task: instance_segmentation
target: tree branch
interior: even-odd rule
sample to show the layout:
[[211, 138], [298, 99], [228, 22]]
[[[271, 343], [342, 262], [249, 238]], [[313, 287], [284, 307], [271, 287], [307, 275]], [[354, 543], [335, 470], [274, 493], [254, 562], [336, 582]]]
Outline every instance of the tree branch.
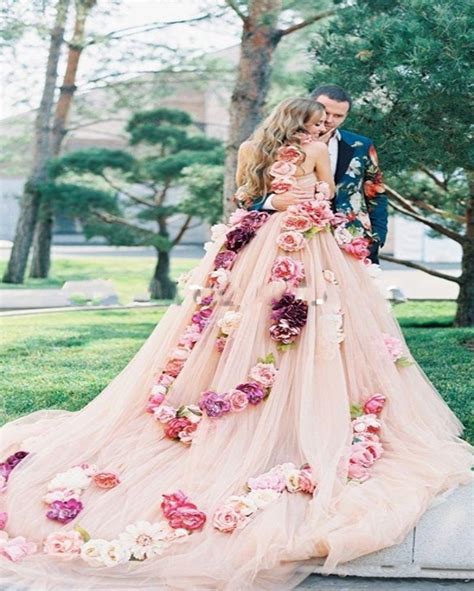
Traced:
[[241, 20], [245, 23], [247, 22], [247, 17], [240, 9], [234, 0], [225, 0], [225, 3], [238, 15]]
[[460, 279], [457, 277], [445, 274], [430, 268], [413, 262], [408, 260], [395, 258], [388, 255], [383, 254], [379, 254], [379, 258], [387, 261], [399, 264], [418, 270], [425, 272], [436, 277], [460, 284]]
[[103, 173], [100, 176], [105, 180], [110, 187], [116, 191], [125, 195], [132, 200], [137, 203], [151, 208], [155, 207], [155, 203], [151, 202], [144, 198], [134, 195], [127, 191], [123, 188], [117, 185]]
[[[415, 203], [418, 208], [423, 209], [437, 215], [450, 219], [459, 223], [465, 223], [465, 218], [454, 213], [449, 212], [435, 207], [422, 200], [416, 200]], [[420, 212], [416, 208], [409, 200], [402, 196], [393, 189], [388, 186], [388, 191], [391, 197], [401, 204], [404, 208], [415, 214], [420, 215]]]
[[124, 219], [109, 213], [103, 211], [92, 209], [91, 212], [102, 221], [109, 224], [117, 224], [122, 225], [129, 228], [133, 230], [147, 235], [148, 236], [156, 236], [156, 233], [154, 232], [133, 224]]
[[172, 242], [173, 247], [177, 245], [180, 241], [184, 234], [187, 230], [189, 227], [192, 217], [191, 215], [188, 215], [184, 223]]
[[[436, 222], [432, 221], [425, 217], [413, 211], [413, 207], [410, 203], [410, 208], [401, 207], [390, 201], [391, 207], [397, 211], [422, 223], [430, 227], [434, 230], [444, 235], [461, 244], [464, 244], [464, 236]], [[386, 191], [389, 196], [402, 203], [407, 201], [399, 194], [386, 185]]]
[[438, 179], [434, 173], [425, 167], [425, 166], [422, 165], [418, 168], [423, 172], [440, 188], [447, 192], [447, 188], [446, 181], [442, 181]]
[[277, 34], [281, 37], [285, 36], [302, 29], [318, 21], [330, 16], [334, 15], [339, 9], [331, 9], [317, 13], [310, 17], [285, 29], [279, 30]]

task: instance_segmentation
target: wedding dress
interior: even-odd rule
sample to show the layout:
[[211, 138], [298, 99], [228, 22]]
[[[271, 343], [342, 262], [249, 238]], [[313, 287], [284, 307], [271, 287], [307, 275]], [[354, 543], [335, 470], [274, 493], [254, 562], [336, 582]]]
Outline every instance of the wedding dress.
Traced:
[[[438, 495], [470, 480], [471, 446], [459, 437], [463, 427], [411, 356], [390, 307], [374, 283], [364, 259], [346, 244], [322, 191], [301, 212], [234, 212], [226, 225], [218, 225], [204, 257], [188, 276], [183, 302], [171, 305], [137, 354], [103, 391], [80, 411], [42, 410], [6, 424], [1, 431], [2, 472], [5, 482], [0, 507], [5, 528], [0, 543], [0, 567], [5, 588], [41, 591], [126, 590], [289, 590], [306, 578], [316, 558], [325, 557], [324, 572], [331, 573], [336, 565], [401, 542]], [[317, 180], [313, 173], [295, 179], [300, 187], [313, 196]]]

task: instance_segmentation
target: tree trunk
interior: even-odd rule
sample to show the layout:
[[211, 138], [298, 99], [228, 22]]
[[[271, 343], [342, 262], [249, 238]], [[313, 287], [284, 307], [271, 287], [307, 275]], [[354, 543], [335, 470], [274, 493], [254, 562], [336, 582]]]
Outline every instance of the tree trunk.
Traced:
[[35, 121], [34, 151], [32, 168], [25, 185], [20, 209], [20, 213], [15, 232], [14, 242], [7, 267], [2, 280], [7, 283], [19, 283], [23, 282], [34, 230], [37, 219], [40, 199], [39, 185], [46, 179], [46, 167], [50, 154], [50, 123], [56, 85], [58, 64], [63, 41], [65, 24], [70, 0], [58, 0], [56, 7], [56, 13], [55, 22], [52, 30], [42, 97]]
[[234, 208], [230, 199], [236, 190], [235, 177], [237, 162], [237, 156], [239, 145], [249, 137], [262, 117], [262, 110], [268, 91], [273, 53], [281, 38], [281, 33], [277, 28], [277, 21], [282, 9], [282, 0], [252, 0], [249, 4], [249, 12], [244, 21], [241, 42], [240, 58], [236, 83], [232, 94], [229, 114], [230, 118], [230, 125], [225, 166], [224, 195], [224, 219], [226, 219]]
[[176, 295], [176, 283], [171, 280], [169, 275], [170, 271], [170, 253], [167, 251], [161, 251], [157, 248], [157, 262], [155, 267], [154, 274], [149, 286], [151, 299], [174, 299]]
[[457, 301], [457, 309], [455, 319], [455, 326], [462, 327], [470, 327], [474, 326], [474, 175], [468, 172], [469, 186], [470, 191], [469, 204], [466, 213], [466, 233], [463, 245], [462, 268], [462, 272], [460, 280], [460, 289]]
[[[59, 156], [63, 140], [67, 132], [66, 127], [74, 94], [77, 88], [75, 83], [80, 59], [84, 45], [86, 20], [92, 8], [96, 4], [96, 0], [76, 0], [76, 13], [73, 38], [69, 46], [66, 69], [55, 112], [51, 136], [51, 157]], [[44, 201], [41, 205], [41, 214], [38, 218], [34, 240], [34, 247], [30, 273], [30, 277], [43, 278], [48, 276], [50, 265], [52, 234], [54, 222], [54, 214], [51, 202]]]
[[[174, 299], [177, 291], [176, 283], [171, 280], [170, 275], [170, 251], [156, 247], [158, 260], [155, 268], [153, 277], [149, 285], [150, 294], [152, 299]], [[159, 228], [159, 236], [168, 241], [169, 239], [169, 234], [167, 226], [167, 221], [165, 217], [159, 217], [157, 220]]]

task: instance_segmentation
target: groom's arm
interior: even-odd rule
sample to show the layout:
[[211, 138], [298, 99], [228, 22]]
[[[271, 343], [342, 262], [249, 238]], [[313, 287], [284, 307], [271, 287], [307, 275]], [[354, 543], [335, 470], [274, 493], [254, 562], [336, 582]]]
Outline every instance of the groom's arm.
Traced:
[[376, 238], [380, 246], [383, 246], [386, 240], [388, 224], [388, 201], [383, 180], [383, 175], [379, 165], [377, 153], [373, 144], [370, 144], [368, 151], [368, 160], [364, 175], [363, 183], [364, 195], [366, 202], [373, 233], [376, 234]]

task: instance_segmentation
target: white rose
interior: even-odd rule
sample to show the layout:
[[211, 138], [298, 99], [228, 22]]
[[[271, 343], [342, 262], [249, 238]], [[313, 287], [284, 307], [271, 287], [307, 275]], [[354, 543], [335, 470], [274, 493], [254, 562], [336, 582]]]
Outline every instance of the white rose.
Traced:
[[123, 563], [128, 562], [131, 556], [131, 552], [127, 545], [119, 540], [113, 540], [106, 545], [105, 545], [99, 549], [101, 559], [104, 565], [108, 567], [112, 567]]
[[337, 227], [334, 231], [334, 235], [336, 240], [339, 245], [342, 245], [347, 244], [351, 242], [353, 238], [353, 235], [345, 228], [342, 225]]
[[86, 562], [91, 566], [103, 566], [104, 562], [102, 556], [102, 552], [107, 550], [109, 543], [107, 540], [101, 539], [92, 539], [82, 545], [80, 554], [82, 559]]
[[265, 506], [279, 498], [281, 493], [279, 493], [272, 489], [257, 489], [253, 490], [247, 495], [248, 499], [255, 503], [258, 508], [264, 508]]
[[224, 287], [228, 282], [230, 278], [230, 271], [226, 269], [222, 268], [220, 268], [210, 273], [209, 276], [211, 279], [215, 279], [217, 283], [220, 287]]
[[156, 384], [152, 386], [151, 390], [151, 394], [153, 395], [162, 394], [162, 395], [166, 395], [168, 390], [166, 387], [161, 384]]
[[231, 311], [227, 311], [224, 315], [217, 323], [221, 330], [225, 335], [229, 335], [238, 325], [240, 322], [242, 317], [242, 313]]
[[286, 480], [286, 486], [288, 491], [293, 493], [300, 491], [299, 477], [300, 471], [296, 469], [292, 470], [293, 471], [289, 471], [285, 474]]
[[203, 249], [204, 247], [205, 252], [209, 252], [214, 245], [215, 244], [211, 241], [208, 241], [203, 244]]
[[89, 486], [91, 479], [81, 467], [75, 467], [57, 475], [48, 485], [48, 490], [51, 491], [62, 488], [67, 489], [84, 489]]
[[210, 231], [211, 229], [211, 240], [214, 242], [218, 240], [222, 237], [226, 235], [229, 229], [229, 227], [225, 224], [219, 223], [221, 224], [216, 224], [212, 226], [211, 225]]
[[190, 353], [190, 350], [178, 347], [173, 350], [170, 355], [171, 359], [176, 359], [183, 360], [187, 359]]
[[237, 511], [243, 515], [249, 516], [258, 510], [258, 506], [256, 502], [248, 495], [244, 495], [238, 496], [239, 495], [234, 495], [228, 498], [227, 504], [231, 504], [234, 508]]

